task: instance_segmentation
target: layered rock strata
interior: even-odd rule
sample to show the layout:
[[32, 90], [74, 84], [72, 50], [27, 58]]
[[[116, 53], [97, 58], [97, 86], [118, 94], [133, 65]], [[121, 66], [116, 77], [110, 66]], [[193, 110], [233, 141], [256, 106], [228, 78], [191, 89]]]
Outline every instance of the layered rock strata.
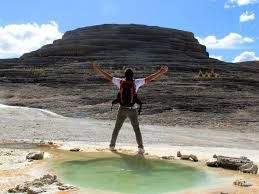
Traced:
[[0, 60], [0, 95], [1, 103], [42, 108], [46, 108], [63, 115], [79, 117], [90, 116], [97, 118], [114, 118], [116, 113], [110, 111], [110, 103], [116, 96], [116, 88], [94, 72], [91, 66], [93, 61], [101, 64], [102, 68], [115, 76], [122, 76], [126, 68], [133, 68], [136, 78], [144, 77], [158, 70], [161, 65], [169, 66], [169, 72], [160, 79], [141, 89], [139, 95], [144, 103], [142, 119], [150, 123], [176, 125], [198, 126], [203, 125], [221, 128], [235, 126], [242, 129], [246, 126], [246, 130], [255, 129], [258, 125], [257, 117], [259, 113], [259, 67], [258, 62], [236, 64], [226, 63], [209, 57], [205, 47], [199, 44], [193, 33], [179, 30], [152, 26], [129, 24], [121, 25], [108, 24], [81, 28], [66, 32], [62, 38], [33, 52], [25, 54], [21, 58]]

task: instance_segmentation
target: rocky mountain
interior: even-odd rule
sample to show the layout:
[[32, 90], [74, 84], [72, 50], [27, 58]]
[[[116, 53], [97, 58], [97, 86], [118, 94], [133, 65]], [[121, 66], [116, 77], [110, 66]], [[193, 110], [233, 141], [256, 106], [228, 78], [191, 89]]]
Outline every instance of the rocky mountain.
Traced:
[[46, 108], [67, 116], [83, 117], [88, 116], [96, 118], [115, 118], [115, 111], [110, 113], [110, 103], [116, 96], [116, 88], [102, 78], [93, 71], [91, 64], [94, 60], [113, 76], [122, 76], [125, 69], [130, 67], [134, 70], [136, 78], [146, 76], [158, 70], [161, 65], [166, 65], [170, 68], [168, 74], [146, 87], [141, 88], [140, 95], [145, 103], [141, 119], [149, 123], [157, 123], [171, 125], [222, 127], [243, 129], [245, 125], [255, 130], [258, 126], [259, 106], [259, 80], [258, 76], [259, 70], [259, 62], [232, 64], [210, 58], [205, 46], [199, 44], [193, 33], [179, 30], [152, 26], [129, 24], [107, 24], [81, 28], [66, 32], [61, 39], [30, 53], [26, 53], [21, 58], [0, 60], [0, 98], [4, 104], [19, 105]]
[[[18, 59], [12, 60], [2, 60], [0, 68], [5, 70], [0, 75], [10, 81], [15, 79], [15, 82], [25, 82], [35, 82], [35, 78], [39, 82], [69, 82], [78, 83], [85, 76], [72, 72], [76, 70], [80, 72], [87, 70], [91, 61], [96, 61], [107, 66], [119, 69], [124, 66], [129, 66], [137, 68], [144, 67], [152, 68], [159, 64], [173, 65], [178, 66], [178, 70], [189, 71], [199, 65], [211, 63], [220, 63], [220, 62], [209, 58], [205, 46], [199, 44], [192, 33], [178, 30], [158, 27], [131, 24], [129, 25], [108, 25], [110, 24], [81, 28], [66, 32], [62, 38], [53, 42], [53, 44], [43, 46], [42, 48], [33, 52], [25, 54]], [[47, 72], [44, 75], [35, 77], [32, 73], [25, 70], [21, 72], [21, 67], [34, 69], [36, 74], [42, 71]], [[17, 70], [12, 77], [13, 70]], [[7, 71], [8, 68], [11, 68], [11, 72]]]

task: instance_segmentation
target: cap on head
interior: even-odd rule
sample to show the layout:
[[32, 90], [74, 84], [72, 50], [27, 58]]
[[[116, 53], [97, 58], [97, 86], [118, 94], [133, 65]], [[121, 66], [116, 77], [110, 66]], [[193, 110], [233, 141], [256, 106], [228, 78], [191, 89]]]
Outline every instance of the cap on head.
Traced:
[[131, 69], [127, 69], [125, 72], [125, 76], [126, 80], [133, 80], [133, 71]]

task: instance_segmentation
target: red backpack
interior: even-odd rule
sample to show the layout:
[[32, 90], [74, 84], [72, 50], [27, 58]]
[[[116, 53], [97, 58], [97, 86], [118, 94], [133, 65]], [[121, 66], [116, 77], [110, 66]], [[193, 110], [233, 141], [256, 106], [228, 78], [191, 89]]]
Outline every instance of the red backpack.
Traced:
[[113, 106], [113, 105], [119, 103], [120, 103], [121, 106], [128, 107], [134, 107], [132, 106], [136, 103], [139, 104], [139, 111], [138, 109], [139, 114], [140, 114], [142, 106], [142, 102], [138, 99], [137, 94], [135, 88], [134, 80], [126, 81], [128, 80], [121, 80], [120, 83], [120, 91], [117, 95], [117, 97], [116, 99], [112, 101], [112, 105], [111, 110]]

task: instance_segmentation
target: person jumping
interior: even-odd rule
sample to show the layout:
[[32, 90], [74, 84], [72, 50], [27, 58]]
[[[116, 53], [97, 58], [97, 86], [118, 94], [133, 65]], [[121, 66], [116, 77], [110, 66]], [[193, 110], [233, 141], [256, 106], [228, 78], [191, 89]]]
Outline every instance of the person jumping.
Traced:
[[[153, 80], [156, 79], [168, 71], [168, 66], [162, 66], [159, 71], [145, 78], [137, 79], [133, 79], [133, 72], [130, 68], [125, 71], [125, 78], [119, 78], [113, 77], [106, 72], [102, 70], [98, 64], [93, 63], [93, 67], [98, 73], [118, 87], [120, 91], [117, 96], [117, 99], [112, 102], [114, 103], [121, 103], [119, 108], [115, 125], [110, 143], [110, 151], [116, 151], [115, 148], [116, 140], [120, 130], [127, 116], [130, 120], [132, 125], [136, 136], [136, 140], [138, 145], [138, 154], [142, 154], [145, 152], [143, 144], [141, 132], [139, 127], [138, 114], [137, 110], [139, 105], [141, 106], [141, 101], [137, 97], [138, 89], [142, 86], [147, 84]], [[140, 114], [140, 109], [139, 112]]]

